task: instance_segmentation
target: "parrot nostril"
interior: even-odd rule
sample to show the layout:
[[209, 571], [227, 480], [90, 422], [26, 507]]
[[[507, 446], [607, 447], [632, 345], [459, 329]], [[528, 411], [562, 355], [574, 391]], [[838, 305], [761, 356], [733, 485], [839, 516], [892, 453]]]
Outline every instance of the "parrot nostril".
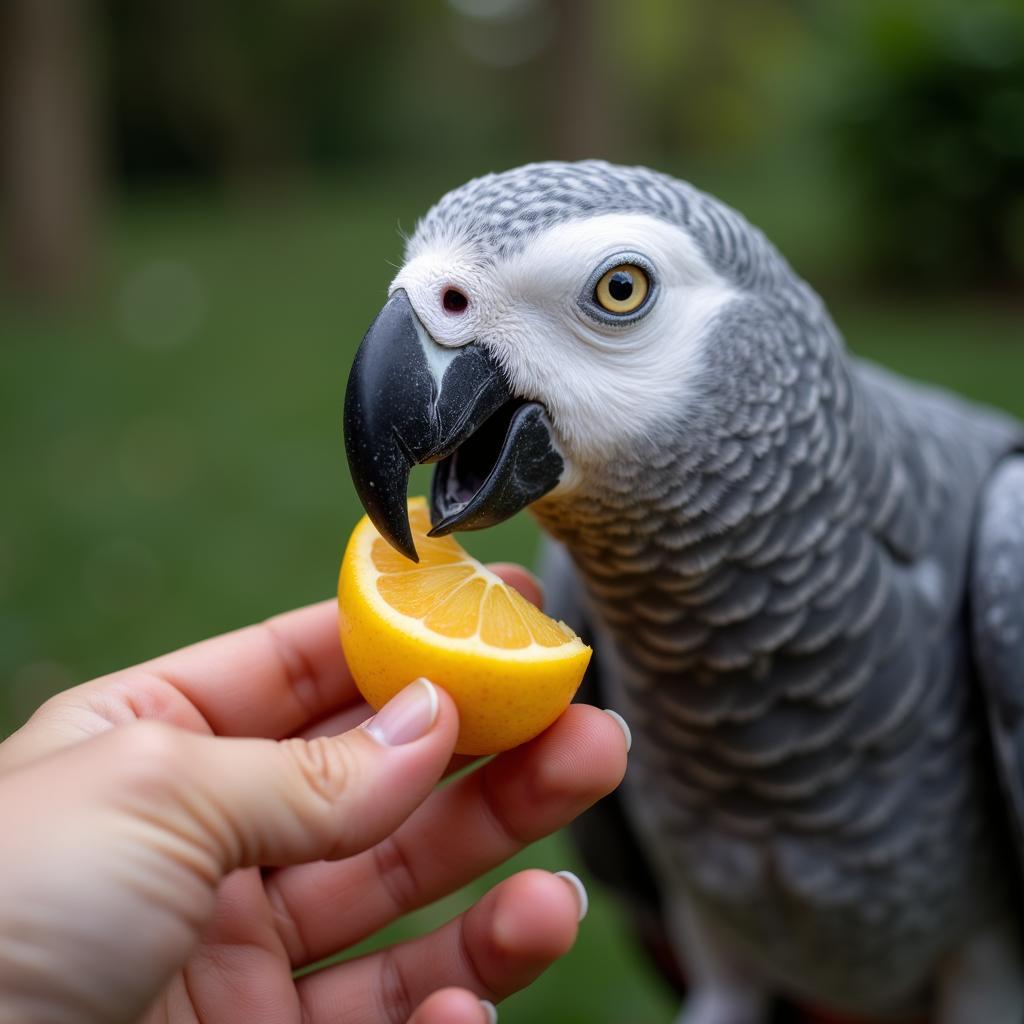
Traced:
[[464, 312], [468, 306], [468, 298], [464, 293], [454, 288], [447, 288], [443, 293], [442, 300], [442, 304], [445, 311], [454, 314], [460, 314]]

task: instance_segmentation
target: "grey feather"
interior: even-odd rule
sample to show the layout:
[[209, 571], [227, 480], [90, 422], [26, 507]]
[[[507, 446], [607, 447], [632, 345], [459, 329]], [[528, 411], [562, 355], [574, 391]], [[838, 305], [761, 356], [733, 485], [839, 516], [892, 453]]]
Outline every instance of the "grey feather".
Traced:
[[[770, 500], [726, 527], [707, 528], [741, 478], [723, 485], [721, 466], [736, 464], [711, 449], [695, 474], [715, 496], [702, 502], [700, 493], [660, 517], [657, 528], [634, 527], [628, 548], [604, 527], [619, 522], [616, 504], [642, 491], [642, 483], [586, 494], [587, 523], [576, 522], [569, 507], [551, 499], [535, 509], [542, 525], [580, 555], [576, 567], [621, 663], [616, 698], [640, 737], [630, 778], [640, 833], [672, 862], [661, 870], [685, 879], [699, 906], [776, 985], [848, 1012], [911, 1012], [925, 1005], [928, 978], [959, 937], [989, 917], [999, 918], [1012, 895], [983, 722], [972, 687], [963, 601], [977, 495], [1000, 458], [1022, 439], [1015, 423], [859, 364], [825, 364], [846, 381], [834, 390], [829, 422], [810, 416], [780, 432], [775, 444], [796, 470]], [[631, 586], [613, 597], [589, 584], [598, 563]], [[617, 471], [641, 475], [644, 459]], [[660, 553], [657, 571], [649, 568], [651, 552]]]
[[[639, 939], [648, 950], [671, 985], [681, 988], [682, 979], [668, 939], [661, 898], [654, 874], [622, 808], [619, 793], [612, 793], [569, 827], [589, 872], [617, 894]], [[548, 614], [568, 624], [588, 643], [592, 635], [583, 595], [564, 548], [548, 540], [542, 551], [540, 570], [545, 589], [545, 609]], [[600, 650], [594, 652], [576, 700], [602, 707], [605, 703], [601, 680]]]
[[973, 564], [970, 595], [975, 659], [986, 696], [997, 764], [1010, 808], [1010, 822], [1016, 841], [1016, 849], [1024, 872], [1024, 457], [1008, 458], [998, 469], [985, 489], [980, 509]]
[[[665, 910], [709, 930], [747, 974], [728, 976], [853, 1015], [900, 1015], [944, 1006], [942, 1024], [970, 1024], [951, 964], [972, 962], [995, 934], [1008, 966], [996, 985], [1013, 1006], [1024, 975], [1024, 954], [1006, 938], [1020, 926], [1022, 911], [1011, 866], [1024, 843], [1024, 469], [1006, 458], [1024, 446], [1024, 427], [1006, 417], [851, 359], [821, 302], [764, 238], [739, 215], [693, 187], [654, 172], [593, 162], [537, 165], [474, 181], [443, 198], [421, 223], [416, 239], [462, 237], [483, 262], [499, 263], [555, 224], [610, 212], [642, 212], [681, 227], [737, 294], [707, 328], [699, 396], [631, 452], [585, 468], [573, 491], [550, 494], [532, 507], [543, 528], [567, 549], [573, 564], [559, 569], [567, 618], [578, 614], [596, 638], [602, 696], [628, 717], [635, 739], [623, 805]], [[997, 790], [979, 672], [985, 684], [1007, 798]]]

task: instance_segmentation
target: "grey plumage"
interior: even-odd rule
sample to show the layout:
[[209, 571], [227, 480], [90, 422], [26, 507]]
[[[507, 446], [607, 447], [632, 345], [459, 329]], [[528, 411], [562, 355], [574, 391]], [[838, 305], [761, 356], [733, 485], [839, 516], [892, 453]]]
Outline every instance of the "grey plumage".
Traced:
[[424, 217], [416, 228], [416, 239], [452, 236], [471, 240], [484, 260], [504, 259], [521, 252], [529, 240], [558, 224], [606, 213], [644, 213], [684, 228], [697, 240], [712, 267], [743, 287], [768, 288], [784, 271], [780, 259], [763, 235], [730, 209], [686, 183], [643, 167], [622, 167], [594, 160], [574, 163], [539, 163], [477, 178], [446, 194]]
[[[623, 802], [676, 932], [727, 950], [739, 967], [706, 972], [685, 949], [696, 984], [782, 992], [845, 1012], [882, 1015], [936, 1009], [945, 1024], [968, 1024], [980, 1003], [956, 990], [954, 964], [967, 961], [973, 937], [997, 933], [1009, 967], [988, 989], [997, 993], [986, 1014], [1013, 1005], [1024, 985], [1016, 861], [1024, 847], [1024, 473], [1012, 454], [1024, 447], [1022, 426], [1008, 418], [850, 359], [823, 305], [763, 237], [740, 216], [692, 187], [647, 170], [591, 163], [532, 165], [478, 180], [446, 196], [423, 220], [415, 239], [464, 238], [480, 263], [501, 263], [555, 225], [613, 212], [645, 214], [680, 227], [736, 294], [708, 326], [694, 398], [659, 428], [579, 467], [577, 484], [532, 506], [541, 525], [570, 555], [549, 577], [555, 613], [595, 638], [603, 698], [627, 716], [636, 737]], [[760, 1019], [760, 1002], [724, 1000], [692, 1011], [689, 1019], [721, 1024]], [[1000, 790], [992, 760], [992, 736], [1008, 788]]]
[[1004, 460], [984, 488], [972, 568], [971, 605], [974, 657], [985, 692], [996, 755], [1007, 797], [1011, 802], [1011, 823], [1018, 861], [1024, 871], [1024, 457]]
[[[545, 527], [575, 553], [590, 619], [605, 624], [596, 641], [608, 700], [625, 712], [637, 737], [629, 783], [637, 829], [664, 862], [660, 871], [685, 878], [696, 900], [741, 943], [747, 956], [791, 991], [860, 1011], [921, 1008], [935, 963], [955, 938], [1004, 908], [1015, 893], [977, 696], [971, 691], [964, 602], [976, 493], [997, 459], [1018, 437], [1012, 424], [975, 415], [928, 392], [902, 388], [896, 403], [893, 382], [863, 370], [835, 391], [851, 395], [848, 409], [808, 420], [806, 444], [782, 427], [775, 443], [738, 476], [711, 450], [680, 475], [703, 481], [686, 503], [663, 512], [658, 492], [637, 501], [637, 487], [613, 486], [589, 495], [586, 525], [555, 500], [536, 510]], [[756, 496], [738, 527], [719, 518], [745, 486]], [[623, 508], [650, 512], [632, 523], [629, 543], [621, 547], [610, 528], [623, 519]], [[767, 482], [782, 474], [805, 487], [758, 486], [757, 467], [768, 460]], [[807, 453], [790, 464], [785, 451]]]

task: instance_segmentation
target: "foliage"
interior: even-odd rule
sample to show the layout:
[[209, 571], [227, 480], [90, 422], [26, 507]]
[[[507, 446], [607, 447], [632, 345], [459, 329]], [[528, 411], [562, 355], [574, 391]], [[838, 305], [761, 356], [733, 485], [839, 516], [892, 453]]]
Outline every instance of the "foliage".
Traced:
[[866, 0], [844, 21], [846, 70], [837, 80], [834, 137], [844, 173], [862, 202], [864, 258], [876, 280], [916, 280], [954, 285], [997, 285], [1024, 279], [1024, 7], [1016, 3], [949, 3], [933, 0], [894, 4]]
[[448, 186], [480, 170], [542, 158], [591, 155], [652, 164], [699, 182], [725, 169], [736, 179], [757, 177], [787, 205], [809, 190], [827, 197], [820, 250], [835, 274], [885, 281], [1002, 286], [1024, 276], [1024, 10], [1018, 0], [862, 0], [852, 5], [828, 5], [810, 0], [755, 0], [743, 5], [708, 5], [696, 0], [651, 0], [629, 8], [604, 0], [406, 0], [380, 6], [349, 0], [177, 0], [103, 0], [108, 109], [114, 168], [121, 180], [145, 182], [172, 177], [260, 186], [309, 178], [309, 172], [395, 169]]
[[420, 168], [438, 160], [449, 162], [460, 153], [492, 154], [506, 148], [509, 136], [529, 146], [530, 102], [537, 92], [536, 75], [525, 69], [481, 76], [458, 39], [459, 20], [442, 0], [373, 4], [344, 0], [174, 0], [106, 0], [104, 7], [111, 138], [117, 176], [132, 183], [172, 178], [260, 185], [289, 181], [316, 167], [373, 167], [402, 163]]

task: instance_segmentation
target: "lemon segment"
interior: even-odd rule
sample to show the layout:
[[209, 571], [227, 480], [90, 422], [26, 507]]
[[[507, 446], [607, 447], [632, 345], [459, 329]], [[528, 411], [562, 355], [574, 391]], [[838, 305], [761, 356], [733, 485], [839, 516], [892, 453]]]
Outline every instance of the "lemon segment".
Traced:
[[409, 501], [410, 522], [420, 562], [411, 562], [388, 545], [365, 516], [349, 538], [339, 577], [339, 628], [345, 656], [359, 690], [375, 711], [413, 680], [423, 675], [447, 690], [461, 714], [457, 752], [476, 755], [496, 753], [524, 743], [548, 727], [565, 709], [578, 689], [592, 652], [567, 626], [548, 617], [471, 556], [452, 538], [428, 538], [429, 516], [424, 498]]

